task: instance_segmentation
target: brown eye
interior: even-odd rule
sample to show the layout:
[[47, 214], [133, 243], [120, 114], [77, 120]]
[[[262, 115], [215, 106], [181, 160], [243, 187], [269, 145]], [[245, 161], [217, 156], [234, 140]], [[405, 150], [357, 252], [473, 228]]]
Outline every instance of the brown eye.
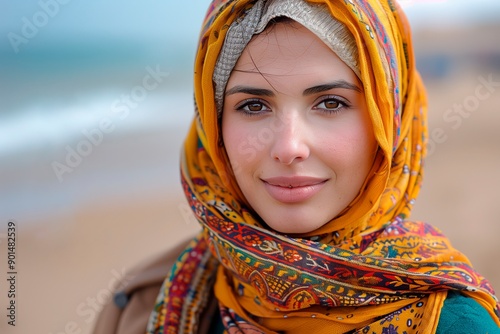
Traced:
[[326, 109], [335, 109], [339, 107], [340, 105], [339, 101], [333, 100], [327, 100], [323, 102], [325, 103], [324, 104]]
[[263, 109], [263, 105], [260, 103], [251, 103], [247, 105], [249, 111], [256, 112], [261, 111]]
[[264, 103], [258, 100], [246, 100], [248, 101], [243, 101], [240, 105], [236, 106], [236, 110], [238, 110], [250, 115], [259, 115], [266, 112], [270, 111], [270, 108]]
[[333, 97], [326, 97], [313, 108], [328, 114], [337, 113], [349, 108], [349, 103], [344, 99], [340, 97], [335, 96], [335, 97], [331, 96]]

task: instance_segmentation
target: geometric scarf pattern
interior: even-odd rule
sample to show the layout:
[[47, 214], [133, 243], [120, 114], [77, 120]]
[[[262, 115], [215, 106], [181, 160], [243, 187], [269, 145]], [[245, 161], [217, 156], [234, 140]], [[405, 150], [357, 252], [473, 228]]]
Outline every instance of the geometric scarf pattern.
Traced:
[[[485, 279], [474, 271], [462, 254], [452, 248], [447, 238], [435, 228], [425, 223], [398, 220], [386, 226], [375, 234], [365, 235], [358, 244], [331, 246], [305, 239], [290, 238], [274, 234], [264, 229], [235, 222], [214, 214], [198, 201], [185, 182], [185, 190], [192, 208], [204, 223], [204, 230], [179, 258], [157, 307], [162, 313], [156, 320], [157, 327], [147, 333], [195, 333], [199, 317], [210, 293], [210, 283], [217, 276], [217, 271], [230, 273], [233, 278], [231, 292], [218, 295], [221, 317], [228, 333], [303, 333], [306, 328], [317, 333], [332, 333], [332, 327], [340, 332], [373, 333], [423, 333], [435, 330], [429, 314], [436, 314], [448, 290], [462, 291], [485, 305], [495, 299], [493, 289]], [[498, 319], [500, 314], [496, 300], [492, 311]], [[293, 319], [301, 320], [302, 327], [295, 325]], [[441, 258], [449, 258], [449, 262], [439, 262]], [[253, 314], [246, 310], [259, 310]], [[313, 320], [308, 323], [304, 318]]]

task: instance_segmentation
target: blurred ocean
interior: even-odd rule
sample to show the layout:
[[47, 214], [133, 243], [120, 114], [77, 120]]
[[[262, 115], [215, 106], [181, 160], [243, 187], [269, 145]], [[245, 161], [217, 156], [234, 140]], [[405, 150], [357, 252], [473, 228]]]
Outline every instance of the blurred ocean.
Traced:
[[[15, 218], [23, 221], [36, 223], [38, 216], [52, 215], [62, 210], [72, 210], [74, 205], [80, 205], [88, 199], [111, 198], [125, 194], [130, 195], [131, 189], [137, 193], [168, 189], [178, 182], [178, 153], [192, 115], [192, 94], [190, 81], [176, 74], [174, 68], [154, 90], [146, 91], [146, 95], [134, 95], [134, 87], [141, 87], [144, 76], [149, 74], [146, 68], [155, 69], [157, 65], [146, 66], [122, 73], [118, 71], [114, 73], [107, 69], [93, 73], [89, 71], [73, 72], [71, 76], [62, 67], [37, 76], [25, 86], [20, 83], [18, 89], [13, 89], [5, 100], [10, 107], [3, 109], [0, 118], [0, 218], [9, 219]], [[119, 79], [113, 86], [104, 81], [111, 76]], [[65, 166], [61, 173], [57, 173], [56, 162]], [[164, 66], [161, 70], [167, 72], [168, 68]]]
[[[167, 189], [177, 180], [178, 150], [192, 114], [192, 65], [198, 32], [208, 1], [198, 6], [177, 2], [114, 2], [94, 3], [73, 1], [62, 4], [54, 0], [41, 0], [10, 4], [2, 3], [0, 34], [5, 37], [0, 40], [0, 220], [16, 219], [25, 223], [35, 223], [42, 217], [53, 216], [64, 211], [71, 212], [72, 208], [90, 199], [118, 196], [132, 190], [138, 193], [163, 187]], [[94, 142], [89, 145], [89, 134], [94, 134]], [[102, 122], [107, 123], [106, 132], [101, 130]], [[56, 167], [63, 165], [63, 171], [59, 174]]]

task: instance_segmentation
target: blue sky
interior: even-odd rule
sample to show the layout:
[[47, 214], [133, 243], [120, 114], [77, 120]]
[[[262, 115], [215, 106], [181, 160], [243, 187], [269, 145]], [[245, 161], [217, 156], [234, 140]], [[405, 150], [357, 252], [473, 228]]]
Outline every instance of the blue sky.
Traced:
[[[164, 40], [165, 38], [190, 42], [195, 40], [205, 11], [210, 1], [206, 0], [191, 0], [179, 1], [167, 0], [161, 1], [145, 0], [140, 2], [136, 1], [102, 1], [65, 0], [68, 4], [59, 4], [58, 0], [27, 0], [14, 2], [3, 0], [0, 16], [0, 35], [4, 36], [0, 43], [4, 45], [8, 42], [7, 36], [8, 32], [20, 33], [23, 25], [23, 17], [33, 21], [33, 17], [43, 8], [42, 3], [47, 8], [51, 8], [55, 14], [40, 30], [36, 38], [42, 41], [65, 38], [69, 36], [91, 38], [101, 38], [106, 37], [148, 40], [155, 39]], [[500, 20], [500, 0], [478, 0], [474, 1], [458, 0], [400, 0], [407, 12], [412, 22], [416, 25], [432, 24], [440, 20], [451, 20], [462, 23], [472, 20]], [[58, 3], [58, 8], [53, 6]]]
[[[68, 36], [93, 38], [112, 37], [116, 38], [145, 39], [165, 38], [193, 40], [196, 36], [209, 1], [205, 0], [193, 0], [177, 1], [167, 0], [161, 1], [145, 0], [140, 2], [136, 1], [102, 1], [66, 0], [67, 4], [59, 4], [59, 8], [52, 10], [55, 14], [40, 30], [37, 39], [44, 40], [52, 38], [64, 38]], [[29, 0], [10, 2], [4, 1], [0, 15], [0, 35], [6, 36], [10, 32], [20, 34], [23, 26], [23, 17], [32, 21], [38, 12], [43, 10], [41, 3], [58, 3], [57, 0]], [[8, 42], [7, 38], [2, 38], [2, 44]], [[52, 4], [51, 8], [55, 8]]]

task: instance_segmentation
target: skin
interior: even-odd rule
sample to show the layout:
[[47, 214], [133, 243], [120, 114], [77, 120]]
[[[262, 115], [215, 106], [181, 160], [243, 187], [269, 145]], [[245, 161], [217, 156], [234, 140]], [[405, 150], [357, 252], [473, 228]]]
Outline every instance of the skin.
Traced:
[[354, 72], [344, 63], [315, 35], [297, 22], [287, 22], [274, 25], [252, 39], [245, 49], [232, 72], [226, 88], [222, 118], [222, 134], [225, 147], [239, 187], [253, 209], [272, 229], [285, 234], [298, 234], [311, 232], [337, 217], [358, 194], [372, 166], [377, 146], [367, 108], [363, 88]]

